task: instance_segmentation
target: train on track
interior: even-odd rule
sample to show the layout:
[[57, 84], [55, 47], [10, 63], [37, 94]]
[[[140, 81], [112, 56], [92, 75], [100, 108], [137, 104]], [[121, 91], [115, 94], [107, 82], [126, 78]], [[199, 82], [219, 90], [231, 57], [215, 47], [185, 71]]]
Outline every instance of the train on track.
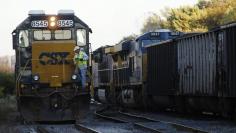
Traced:
[[145, 101], [144, 100], [146, 93], [145, 89], [147, 84], [147, 53], [146, 46], [151, 44], [156, 43], [175, 38], [183, 34], [179, 32], [174, 32], [167, 29], [162, 29], [160, 30], [146, 33], [132, 40], [127, 40], [116, 45], [112, 46], [108, 46], [99, 48], [93, 52], [93, 69], [94, 95], [95, 99], [103, 102], [118, 103], [123, 105], [130, 106], [143, 105]]
[[182, 34], [178, 32], [164, 31], [151, 32], [138, 37], [134, 40], [129, 40], [116, 45], [103, 47], [99, 48], [93, 52], [93, 72], [94, 96], [96, 100], [106, 103], [112, 103], [124, 106], [137, 107], [148, 107], [167, 110], [166, 109], [182, 112], [196, 112], [194, 113], [210, 112], [227, 117], [233, 117], [236, 113], [236, 104], [235, 100], [236, 96], [236, 23], [230, 23], [216, 28], [204, 33], [200, 33]]
[[25, 121], [57, 121], [74, 120], [82, 117], [88, 110], [90, 101], [89, 80], [87, 83], [86, 89], [82, 89], [81, 84], [81, 80], [78, 76], [74, 74], [75, 66], [73, 60], [74, 54], [73, 50], [75, 46], [83, 47], [88, 56], [90, 48], [89, 37], [89, 33], [92, 32], [88, 25], [76, 16], [75, 16], [73, 11], [69, 10], [59, 10], [57, 14], [45, 14], [45, 12], [41, 10], [33, 10], [29, 12], [29, 16], [21, 23], [20, 23], [12, 33], [13, 41], [13, 47], [15, 51], [16, 60], [15, 69], [15, 74], [17, 97], [17, 103], [19, 112]]

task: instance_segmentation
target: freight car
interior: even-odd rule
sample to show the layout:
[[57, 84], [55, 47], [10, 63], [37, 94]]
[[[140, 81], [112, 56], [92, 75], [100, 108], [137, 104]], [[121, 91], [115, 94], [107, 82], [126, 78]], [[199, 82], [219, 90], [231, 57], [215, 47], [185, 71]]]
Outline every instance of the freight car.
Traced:
[[153, 103], [153, 106], [164, 109], [168, 108], [171, 109], [183, 112], [211, 112], [216, 114], [220, 114], [227, 117], [235, 114], [236, 104], [235, 100], [236, 96], [236, 27], [236, 23], [232, 23], [214, 29], [208, 32], [194, 35], [181, 37], [171, 40], [154, 44], [147, 47], [147, 87], [148, 97], [152, 99]]
[[90, 98], [89, 86], [82, 90], [80, 77], [74, 74], [75, 67], [73, 61], [74, 54], [73, 50], [76, 45], [83, 47], [89, 56], [89, 33], [92, 30], [84, 22], [74, 15], [74, 12], [69, 10], [62, 10], [58, 11], [58, 14], [50, 15], [46, 14], [41, 10], [34, 10], [29, 12], [29, 16], [12, 32], [13, 42], [13, 47], [15, 52], [16, 61], [15, 68], [17, 100], [18, 110], [25, 121], [55, 121], [74, 120], [80, 118], [88, 110]]
[[[147, 65], [146, 60], [147, 62], [146, 50], [145, 46], [154, 43], [163, 41], [174, 38], [178, 36], [183, 33], [173, 32], [166, 29], [162, 29], [155, 32], [149, 32], [142, 35], [133, 40], [127, 40], [116, 45], [107, 47], [102, 47], [94, 51], [94, 59], [98, 66], [97, 75], [97, 85], [95, 88], [95, 96], [96, 100], [118, 104], [134, 107], [143, 106], [146, 102], [145, 103], [146, 93], [146, 69]], [[96, 59], [96, 57], [100, 59]]]

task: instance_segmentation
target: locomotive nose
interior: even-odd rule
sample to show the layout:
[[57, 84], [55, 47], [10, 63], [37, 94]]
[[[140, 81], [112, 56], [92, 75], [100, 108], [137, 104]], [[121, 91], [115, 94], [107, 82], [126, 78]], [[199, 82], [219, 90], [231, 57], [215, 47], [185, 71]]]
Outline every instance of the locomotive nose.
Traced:
[[75, 45], [75, 41], [65, 41], [64, 43], [60, 42], [60, 43], [55, 41], [53, 44], [52, 42], [47, 44], [39, 42], [35, 42], [32, 46], [32, 74], [34, 75], [38, 75], [40, 78], [36, 82], [49, 84], [50, 87], [61, 87], [63, 83], [67, 83], [72, 82], [71, 76], [73, 75], [74, 66], [72, 58], [73, 58], [74, 54], [73, 49]]

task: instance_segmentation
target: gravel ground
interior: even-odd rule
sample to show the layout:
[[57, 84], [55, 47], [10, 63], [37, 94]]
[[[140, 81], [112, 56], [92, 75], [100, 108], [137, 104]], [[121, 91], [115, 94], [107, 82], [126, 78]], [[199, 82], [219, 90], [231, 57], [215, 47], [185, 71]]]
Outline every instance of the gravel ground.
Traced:
[[80, 132], [76, 129], [75, 129], [73, 124], [69, 125], [44, 125], [45, 128], [49, 131], [51, 131], [55, 133], [78, 133]]
[[146, 123], [141, 123], [141, 124], [146, 126], [147, 127], [158, 130], [159, 131], [161, 131], [167, 133], [190, 133], [183, 130], [178, 129], [168, 124], [166, 124], [158, 122], [144, 122]]
[[103, 105], [92, 104], [90, 110], [91, 108], [91, 112], [89, 116], [85, 119], [78, 122], [80, 123], [91, 128], [101, 132], [104, 133], [142, 133], [145, 131], [138, 129], [131, 124], [123, 123], [117, 123], [102, 119], [97, 117], [93, 115], [93, 113], [97, 108], [101, 108], [102, 106]]
[[[146, 112], [146, 113], [135, 111], [133, 111], [129, 112], [135, 114], [139, 115], [141, 114], [142, 116], [163, 121], [173, 122], [176, 123], [181, 124], [192, 127], [197, 128], [202, 130], [207, 131], [211, 133], [231, 133], [236, 132], [236, 123], [232, 121], [224, 120], [218, 119], [220, 118], [215, 118], [211, 116], [204, 116], [194, 117], [181, 115], [177, 115], [173, 113], [154, 113]], [[150, 125], [152, 126], [151, 123]]]
[[19, 113], [17, 112], [16, 105], [16, 101], [14, 96], [10, 96], [3, 99], [0, 99], [0, 133], [13, 133], [17, 132], [15, 127], [19, 125], [20, 123], [18, 119]]
[[[146, 117], [151, 117], [149, 118], [165, 121], [173, 122], [193, 127], [213, 133], [236, 133], [236, 124], [232, 121], [222, 120], [218, 118], [208, 117], [203, 116], [197, 117], [191, 117], [183, 115], [177, 115], [173, 113], [159, 113], [141, 112], [132, 110], [128, 113], [136, 114], [140, 115], [141, 114]], [[97, 108], [101, 108], [103, 106], [98, 104], [93, 103], [91, 106], [89, 115], [84, 119], [77, 122], [103, 133], [143, 133], [144, 130], [139, 129], [132, 124], [128, 123], [117, 123], [102, 119], [97, 117], [92, 114]], [[39, 125], [31, 125], [29, 126], [25, 125], [21, 125], [19, 119], [19, 115], [15, 109], [11, 109], [3, 118], [0, 118], [0, 133], [37, 133], [36, 127]], [[51, 131], [59, 133], [79, 133], [79, 131], [75, 129], [73, 124], [62, 124], [58, 125], [40, 125]], [[155, 128], [160, 130], [162, 128], [164, 132], [167, 127], [169, 132], [181, 132], [165, 125], [156, 123], [149, 122], [145, 122], [144, 125], [150, 127]]]
[[37, 127], [39, 126], [44, 128], [48, 131], [54, 133], [83, 133], [81, 132], [80, 132], [74, 128], [74, 125], [66, 124], [68, 125], [19, 125], [14, 127], [14, 130], [12, 130], [13, 132], [18, 133], [37, 133]]

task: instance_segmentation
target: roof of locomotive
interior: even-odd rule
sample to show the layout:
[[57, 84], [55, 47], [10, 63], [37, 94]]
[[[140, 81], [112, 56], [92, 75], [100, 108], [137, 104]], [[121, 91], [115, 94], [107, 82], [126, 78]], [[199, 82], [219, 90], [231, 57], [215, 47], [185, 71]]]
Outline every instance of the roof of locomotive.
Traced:
[[107, 45], [106, 46], [102, 46], [93, 51], [93, 54], [102, 53], [104, 53], [105, 52], [105, 48], [113, 47], [114, 46]]
[[43, 10], [31, 10], [30, 12], [29, 10], [28, 16], [25, 20], [18, 25], [14, 31], [16, 30], [25, 29], [29, 29], [33, 28], [31, 26], [31, 21], [33, 20], [46, 19], [50, 17], [50, 16], [54, 16], [58, 17], [62, 19], [68, 19], [68, 18], [72, 19], [75, 23], [79, 23], [81, 28], [83, 28], [88, 29], [92, 34], [92, 31], [90, 27], [84, 22], [79, 18], [76, 16], [75, 15], [73, 11], [71, 10], [60, 10], [59, 9], [58, 14], [45, 14]]
[[174, 42], [175, 40], [179, 40], [195, 36], [199, 36], [200, 35], [214, 32], [222, 30], [233, 27], [236, 27], [236, 22], [232, 22], [225, 24], [214, 28], [206, 32], [193, 32], [184, 34], [181, 36], [177, 37], [173, 39], [169, 39], [169, 40], [156, 43], [155, 43], [145, 46], [147, 48], [152, 47], [158, 45], [166, 44], [167, 43]]
[[147, 32], [137, 37], [135, 40], [136, 41], [148, 39], [157, 39], [155, 38], [159, 37], [160, 34], [156, 34], [159, 33], [174, 33], [176, 34], [171, 36], [179, 36], [185, 34], [182, 32], [175, 32], [169, 29], [157, 29], [159, 30]]
[[146, 47], [146, 48], [158, 45], [169, 43], [175, 40], [180, 38], [184, 38], [198, 34], [201, 34], [198, 32], [192, 32], [190, 33], [184, 33], [179, 36], [178, 36], [175, 38], [170, 39], [163, 41], [150, 44], [144, 47]]

